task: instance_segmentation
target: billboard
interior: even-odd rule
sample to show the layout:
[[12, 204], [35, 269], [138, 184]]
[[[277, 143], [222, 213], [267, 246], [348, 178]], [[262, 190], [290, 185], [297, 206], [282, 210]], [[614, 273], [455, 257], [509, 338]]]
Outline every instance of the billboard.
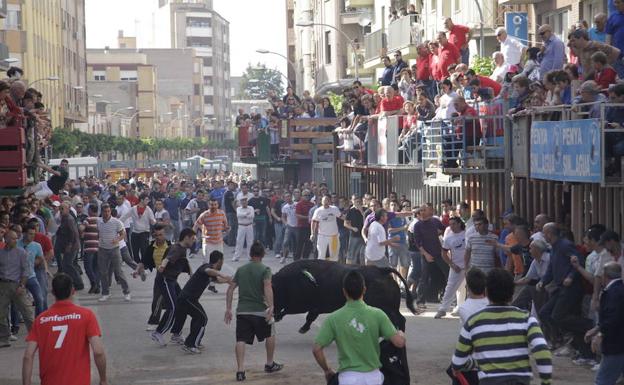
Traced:
[[522, 43], [527, 46], [528, 38], [528, 16], [527, 12], [505, 12], [505, 28], [509, 36], [515, 37]]

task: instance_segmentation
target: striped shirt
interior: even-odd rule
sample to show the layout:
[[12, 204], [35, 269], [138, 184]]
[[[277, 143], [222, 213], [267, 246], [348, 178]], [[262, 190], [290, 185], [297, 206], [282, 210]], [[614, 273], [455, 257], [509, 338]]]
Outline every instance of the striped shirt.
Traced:
[[98, 217], [88, 217], [83, 223], [85, 227], [83, 234], [83, 239], [84, 243], [83, 250], [86, 253], [94, 253], [98, 251], [99, 244], [98, 223]]
[[209, 210], [206, 210], [196, 219], [195, 226], [202, 228], [203, 240], [209, 243], [218, 244], [223, 242], [223, 233], [228, 229], [228, 224], [226, 216], [223, 211], [219, 210], [213, 213]]
[[112, 242], [119, 237], [119, 233], [124, 229], [123, 223], [117, 218], [111, 217], [107, 222], [102, 218], [98, 218], [97, 224], [99, 235], [99, 247], [103, 249], [113, 249], [119, 247], [119, 244]]
[[487, 274], [492, 269], [495, 267], [495, 260], [496, 256], [495, 251], [496, 247], [495, 244], [489, 244], [488, 241], [492, 241], [497, 242], [498, 238], [495, 234], [491, 233], [484, 235], [477, 232], [469, 237], [466, 237], [466, 251], [470, 251], [470, 267], [475, 267], [480, 269]]
[[474, 363], [478, 366], [479, 379], [488, 378], [532, 378], [532, 372], [529, 356], [530, 351], [536, 363], [542, 385], [550, 384], [552, 369], [552, 359], [538, 322], [527, 312], [511, 306], [499, 306], [489, 305], [469, 318], [462, 328], [452, 361], [452, 367], [456, 370], [466, 369]]

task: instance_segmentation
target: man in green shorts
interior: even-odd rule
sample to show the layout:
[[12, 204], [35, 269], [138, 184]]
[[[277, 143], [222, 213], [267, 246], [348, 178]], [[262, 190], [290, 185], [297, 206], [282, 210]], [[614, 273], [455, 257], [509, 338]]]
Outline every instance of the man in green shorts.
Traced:
[[232, 306], [234, 289], [239, 288], [239, 298], [236, 313], [236, 352], [237, 366], [236, 381], [245, 381], [244, 360], [245, 344], [252, 345], [255, 337], [260, 342], [266, 339], [267, 360], [263, 371], [269, 373], [276, 372], [282, 369], [283, 365], [274, 361], [273, 357], [275, 349], [275, 331], [273, 323], [273, 294], [271, 278], [271, 269], [261, 262], [265, 254], [264, 246], [257, 240], [250, 248], [250, 262], [238, 268], [230, 285], [227, 292], [225, 320], [226, 324], [230, 324], [232, 319]]
[[323, 349], [335, 340], [337, 346], [339, 366], [338, 384], [359, 384], [382, 385], [384, 377], [379, 368], [381, 368], [379, 339], [383, 338], [389, 341], [398, 348], [403, 348], [405, 344], [405, 337], [402, 331], [397, 331], [386, 314], [382, 310], [369, 306], [362, 300], [366, 289], [363, 276], [359, 272], [352, 270], [347, 273], [343, 280], [343, 293], [347, 300], [346, 305], [329, 315], [324, 322], [315, 340], [313, 351], [315, 359], [324, 372], [327, 380], [331, 379], [335, 374], [328, 364]]

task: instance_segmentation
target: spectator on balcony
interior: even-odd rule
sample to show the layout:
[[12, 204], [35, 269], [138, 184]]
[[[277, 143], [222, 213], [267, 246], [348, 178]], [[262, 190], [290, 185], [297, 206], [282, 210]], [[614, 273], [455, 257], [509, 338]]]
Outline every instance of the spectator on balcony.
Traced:
[[409, 4], [408, 7], [408, 15], [416, 15], [419, 13], [416, 10], [416, 6], [413, 4]]
[[607, 57], [607, 62], [612, 65], [620, 77], [624, 78], [624, 70], [621, 74], [616, 63], [620, 60], [621, 52], [617, 47], [595, 41], [590, 41], [587, 31], [583, 29], [577, 29], [568, 34], [568, 45], [577, 56], [582, 72], [583, 78], [587, 80], [593, 79], [594, 75], [594, 71], [592, 67], [592, 63], [591, 56], [596, 52], [602, 51]]
[[611, 14], [608, 19], [605, 30], [607, 35], [605, 41], [606, 43], [615, 47], [620, 51], [619, 60], [615, 61], [614, 68], [617, 71], [619, 78], [624, 79], [624, 64], [622, 61], [624, 53], [624, 1], [620, 0], [617, 0], [613, 3], [618, 11]]
[[468, 82], [470, 82], [474, 79], [479, 80], [480, 86], [482, 88], [492, 88], [494, 96], [499, 95], [502, 87], [499, 83], [485, 76], [476, 74], [473, 69], [469, 69], [469, 70], [465, 72], [465, 77]]
[[337, 116], [329, 98], [328, 97], [324, 97], [321, 101], [322, 107], [322, 116], [320, 117], [327, 118], [334, 118]]
[[406, 148], [407, 148], [409, 144], [409, 140], [417, 131], [418, 115], [413, 102], [408, 100], [404, 102], [403, 109], [403, 120], [402, 129], [399, 135], [398, 140], [400, 146]]
[[[601, 92], [601, 87], [594, 81], [589, 80], [582, 83], [579, 89], [579, 96], [575, 97], [572, 103], [572, 111], [579, 113], [581, 118], [592, 118], [599, 119], [601, 116], [601, 108], [600, 103], [606, 102], [606, 97]], [[576, 104], [584, 104], [586, 103], [595, 103], [593, 104], [580, 106]]]
[[7, 77], [12, 80], [18, 80], [22, 78], [24, 73], [22, 69], [18, 67], [12, 66], [7, 71]]
[[0, 80], [0, 129], [6, 128], [17, 124], [17, 117], [21, 115], [19, 108], [15, 104], [9, 94], [10, 92], [10, 86], [7, 82]]
[[424, 122], [431, 120], [435, 115], [435, 106], [427, 96], [424, 92], [417, 95], [417, 104], [416, 109], [419, 121]]
[[478, 117], [477, 111], [472, 107], [467, 104], [465, 98], [460, 96], [455, 99], [454, 103], [455, 109], [459, 115], [460, 118], [455, 128], [456, 137], [461, 140], [463, 136], [464, 147], [477, 145], [482, 136], [480, 124]]
[[522, 71], [520, 74], [527, 77], [531, 81], [541, 81], [541, 72], [540, 63], [538, 59], [538, 55], [540, 54], [540, 49], [536, 47], [532, 47], [527, 50], [527, 59], [525, 63]]
[[428, 97], [433, 98], [437, 93], [437, 86], [434, 80], [431, 65], [431, 59], [432, 55], [426, 44], [418, 44], [417, 51], [418, 56], [416, 60], [415, 69], [414, 71], [414, 65], [412, 71], [415, 76], [415, 80], [424, 86]]
[[455, 109], [454, 100], [458, 97], [457, 93], [453, 89], [451, 81], [448, 79], [444, 79], [441, 84], [441, 93], [439, 97], [439, 105], [436, 111], [434, 119], [439, 120], [447, 120], [451, 118], [456, 111]]
[[[562, 68], [565, 61], [565, 45], [552, 31], [552, 26], [545, 24], [538, 29], [538, 34], [543, 41], [543, 45], [540, 56], [540, 72], [544, 74], [552, 70], [557, 70]], [[530, 79], [534, 81], [538, 79]], [[526, 73], [525, 76], [529, 77]]]
[[504, 57], [506, 64], [510, 65], [521, 65], [521, 59], [525, 52], [527, 47], [520, 42], [520, 41], [513, 37], [508, 36], [506, 29], [502, 27], [500, 27], [495, 30], [496, 37], [499, 42], [501, 47], [501, 51]]
[[389, 57], [387, 56], [383, 56], [382, 61], [385, 67], [382, 76], [380, 80], [381, 86], [388, 86], [392, 85], [394, 68]]
[[286, 89], [286, 95], [284, 95], [282, 99], [285, 102], [283, 103], [287, 103], [287, 100], [293, 98], [295, 99], [297, 104], [299, 104], [301, 103], [301, 99], [295, 94], [293, 88], [290, 86], [289, 85]]
[[505, 61], [504, 55], [499, 51], [495, 51], [492, 55], [495, 65], [493, 72], [490, 76], [490, 79], [494, 80], [497, 82], [502, 83], [504, 79], [505, 75], [509, 70], [509, 65]]
[[415, 87], [411, 72], [408, 68], [404, 68], [401, 72], [401, 76], [399, 81], [398, 86], [400, 93], [404, 100], [408, 101], [412, 101], [414, 99]]
[[396, 89], [392, 86], [387, 86], [384, 90], [384, 97], [380, 103], [380, 111], [379, 116], [389, 116], [396, 115], [400, 114], [402, 108], [405, 101], [401, 95], [398, 95]]
[[393, 76], [392, 85], [397, 85], [401, 78], [401, 74], [403, 69], [407, 69], [408, 67], [407, 63], [402, 59], [402, 54], [400, 50], [397, 50], [394, 54], [395, 62], [393, 66]]
[[527, 109], [530, 105], [530, 96], [531, 96], [529, 88], [530, 84], [530, 80], [525, 76], [520, 74], [513, 77], [512, 81], [514, 98], [509, 110], [508, 114], [513, 116], [518, 113]]
[[439, 44], [435, 41], [431, 41], [426, 43], [431, 55], [430, 56], [430, 68], [433, 79], [437, 82], [441, 82], [445, 78], [440, 70], [440, 62], [438, 52]]
[[588, 32], [589, 36], [592, 41], [598, 41], [603, 43], [607, 42], [606, 41], [607, 32], [606, 34], [607, 15], [604, 13], [599, 13], [594, 16], [594, 27], [590, 28]]
[[572, 93], [571, 80], [569, 75], [564, 71], [556, 71], [554, 77], [555, 87], [553, 91], [554, 101], [555, 105], [563, 104], [567, 105], [571, 104], [572, 100]]
[[472, 30], [466, 26], [454, 24], [451, 18], [445, 18], [444, 25], [448, 34], [448, 38], [449, 42], [455, 46], [459, 50], [461, 57], [461, 62], [465, 64], [469, 64], [469, 42], [472, 38]]
[[461, 56], [459, 50], [452, 44], [448, 40], [445, 32], [439, 32], [437, 38], [439, 46], [438, 52], [439, 60], [438, 66], [439, 66], [440, 75], [444, 78], [448, 77], [449, 75], [448, 67], [452, 64], [457, 64], [461, 62]]
[[[621, 174], [621, 157], [624, 156], [624, 133], [611, 133], [607, 132], [605, 136], [606, 147], [605, 145], [607, 163], [606, 172], [609, 176]], [[606, 108], [605, 120], [607, 121], [606, 129], [620, 129], [624, 128], [624, 107], [616, 106]], [[610, 103], [624, 103], [624, 83], [618, 83], [610, 88]]]
[[577, 95], [579, 86], [580, 87], [581, 83], [578, 64], [568, 63], [564, 65], [563, 70], [569, 75], [571, 82], [570, 80], [571, 85], [572, 95]]
[[617, 73], [612, 67], [608, 65], [606, 55], [602, 52], [599, 51], [594, 53], [591, 57], [594, 73], [595, 73], [594, 78], [595, 81], [602, 91], [606, 92], [610, 85], [616, 83]]

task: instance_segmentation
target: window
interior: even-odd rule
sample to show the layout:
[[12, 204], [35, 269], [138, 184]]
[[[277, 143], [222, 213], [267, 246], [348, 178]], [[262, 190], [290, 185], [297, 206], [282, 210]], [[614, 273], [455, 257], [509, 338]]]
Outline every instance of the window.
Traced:
[[561, 9], [551, 13], [547, 14], [542, 17], [542, 24], [549, 24], [553, 29], [554, 34], [558, 37], [565, 42], [567, 41], [568, 28], [569, 24], [569, 8], [565, 9]]
[[106, 79], [106, 72], [104, 71], [93, 71], [94, 79], [96, 81], [105, 81]]
[[187, 27], [204, 28], [211, 28], [211, 19], [209, 18], [193, 17], [189, 17], [186, 19]]
[[331, 64], [332, 62], [332, 47], [330, 39], [331, 39], [331, 31], [326, 31], [325, 34], [325, 64]]
[[430, 0], [431, 10], [432, 11], [436, 11], [437, 9], [437, 0]]
[[194, 95], [200, 95], [201, 93], [201, 89], [200, 85], [196, 84], [194, 84]]
[[21, 11], [19, 10], [7, 10], [5, 22], [4, 20], [4, 29], [9, 30], [17, 30], [21, 29]]
[[121, 70], [120, 73], [120, 80], [123, 81], [137, 81], [137, 71], [135, 70]]
[[205, 95], [204, 98], [204, 104], [207, 104], [212, 105], [213, 103], [213, 96], [211, 95]]
[[203, 66], [207, 67], [211, 67], [212, 65], [212, 57], [203, 57]]

